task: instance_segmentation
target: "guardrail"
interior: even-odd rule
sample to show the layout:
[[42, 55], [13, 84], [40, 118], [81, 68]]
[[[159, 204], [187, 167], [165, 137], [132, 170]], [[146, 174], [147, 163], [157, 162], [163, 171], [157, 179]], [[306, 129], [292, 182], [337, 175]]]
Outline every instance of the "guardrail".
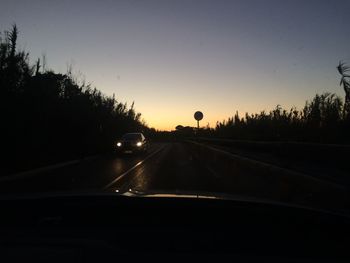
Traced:
[[210, 145], [217, 146], [230, 152], [245, 155], [253, 159], [261, 160], [265, 162], [271, 163], [288, 168], [292, 168], [290, 166], [297, 166], [297, 170], [309, 173], [314, 176], [327, 178], [339, 183], [350, 185], [350, 167], [348, 163], [350, 155], [350, 145], [328, 144], [307, 143], [297, 142], [273, 142], [247, 141], [220, 139], [198, 137], [200, 138], [195, 138], [195, 141]]
[[261, 141], [235, 140], [216, 138], [212, 138], [199, 137], [195, 138], [187, 138], [194, 141], [202, 142], [206, 142], [214, 144], [234, 147], [241, 148], [250, 149], [256, 151], [262, 151], [271, 150], [278, 153], [292, 153], [296, 152], [304, 154], [309, 154], [311, 158], [314, 155], [321, 156], [321, 152], [323, 156], [327, 156], [331, 157], [335, 155], [338, 157], [346, 157], [347, 160], [350, 155], [350, 145], [330, 144], [313, 143], [299, 142], [277, 141], [279, 142]]
[[195, 141], [187, 140], [186, 142], [189, 146], [195, 158], [202, 161], [205, 166], [216, 174], [218, 179], [222, 185], [227, 185], [227, 190], [243, 194], [256, 195], [259, 197], [276, 199], [280, 201], [302, 204], [311, 204], [343, 209], [349, 207], [348, 201], [349, 196], [348, 189], [344, 186], [305, 174], [293, 171], [259, 161], [254, 160], [227, 152], [209, 145], [206, 145]]

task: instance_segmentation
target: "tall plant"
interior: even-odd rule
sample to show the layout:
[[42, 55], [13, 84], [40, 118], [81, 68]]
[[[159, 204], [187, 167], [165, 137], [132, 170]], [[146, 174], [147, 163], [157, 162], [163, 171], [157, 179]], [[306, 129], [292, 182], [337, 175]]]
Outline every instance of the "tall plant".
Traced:
[[344, 63], [340, 61], [338, 67], [337, 65], [338, 72], [339, 72], [341, 76], [340, 85], [344, 87], [343, 88], [345, 92], [344, 114], [344, 118], [349, 119], [350, 117], [350, 75], [346, 73], [348, 73], [350, 68]]

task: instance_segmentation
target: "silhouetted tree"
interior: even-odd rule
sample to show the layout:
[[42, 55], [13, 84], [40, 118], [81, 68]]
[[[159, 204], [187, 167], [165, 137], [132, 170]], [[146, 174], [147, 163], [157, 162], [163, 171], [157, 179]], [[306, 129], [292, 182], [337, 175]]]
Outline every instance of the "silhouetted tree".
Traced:
[[2, 114], [2, 128], [5, 135], [4, 139], [5, 143], [3, 150], [6, 154], [8, 168], [20, 169], [62, 159], [67, 159], [110, 149], [113, 145], [114, 140], [125, 132], [146, 130], [148, 129], [141, 120], [141, 114], [136, 112], [134, 108], [134, 102], [129, 109], [126, 104], [117, 101], [114, 96], [110, 97], [103, 94], [98, 90], [84, 83], [78, 84], [71, 71], [64, 74], [56, 73], [45, 68], [45, 60], [38, 59], [33, 67], [29, 63], [29, 54], [23, 51], [17, 51], [18, 28], [15, 24], [10, 31], [6, 31], [0, 35], [0, 87], [1, 97], [0, 102]]

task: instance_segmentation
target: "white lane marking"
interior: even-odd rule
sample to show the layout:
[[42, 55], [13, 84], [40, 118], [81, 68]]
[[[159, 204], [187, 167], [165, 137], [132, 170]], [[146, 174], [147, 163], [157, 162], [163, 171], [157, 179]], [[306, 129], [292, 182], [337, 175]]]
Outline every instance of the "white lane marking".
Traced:
[[123, 173], [111, 182], [104, 187], [103, 189], [105, 190], [107, 189], [120, 180], [128, 174], [134, 170], [139, 166], [141, 165], [146, 161], [159, 152], [163, 150], [166, 146], [165, 145], [159, 149], [155, 151], [149, 155], [144, 159], [141, 161], [140, 161], [128, 170], [127, 171]]

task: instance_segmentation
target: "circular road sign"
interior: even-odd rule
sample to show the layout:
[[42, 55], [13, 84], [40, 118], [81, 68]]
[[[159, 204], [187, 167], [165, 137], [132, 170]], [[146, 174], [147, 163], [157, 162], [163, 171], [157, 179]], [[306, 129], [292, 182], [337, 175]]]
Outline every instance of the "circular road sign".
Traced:
[[203, 113], [200, 111], [196, 111], [194, 115], [194, 118], [198, 121], [202, 120], [203, 118]]

